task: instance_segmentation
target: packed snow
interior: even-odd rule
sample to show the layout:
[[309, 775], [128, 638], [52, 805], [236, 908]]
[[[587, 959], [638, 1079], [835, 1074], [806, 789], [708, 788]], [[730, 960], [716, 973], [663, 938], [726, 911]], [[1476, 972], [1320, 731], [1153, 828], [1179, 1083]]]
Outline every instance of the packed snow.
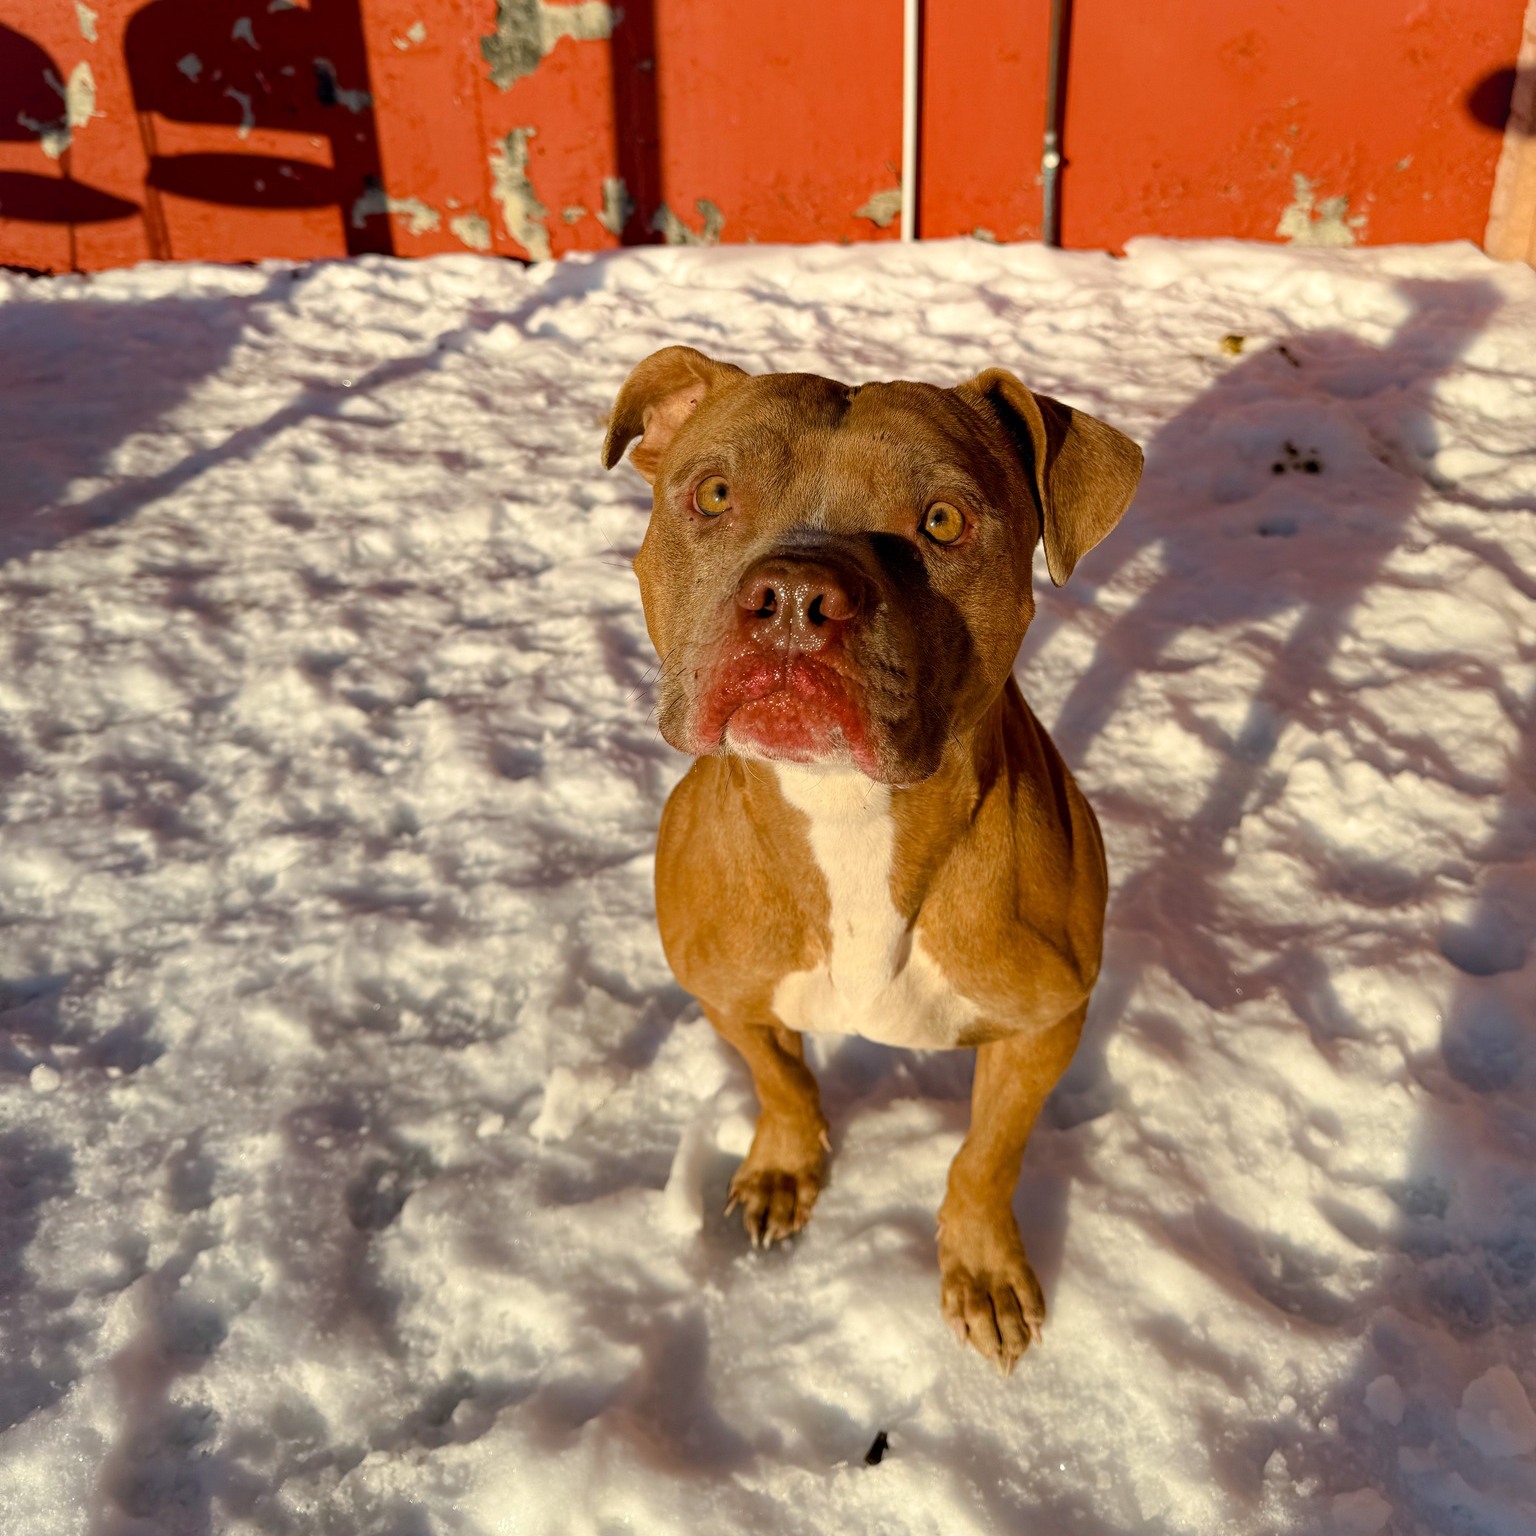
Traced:
[[[1536, 275], [1459, 247], [1338, 252], [1136, 241], [1125, 259], [980, 244], [640, 251], [529, 268], [482, 258], [143, 268], [86, 279], [0, 275], [0, 1465], [0, 1530], [20, 1536], [481, 1536], [1276, 1533], [1532, 1533], [1536, 1495]], [[1051, 1308], [1044, 1339], [1010, 1380], [956, 1345], [939, 1315], [933, 1219], [966, 1119], [970, 1059], [830, 1038], [812, 1043], [834, 1133], [833, 1177], [802, 1237], [761, 1253], [720, 1212], [754, 1115], [746, 1073], [668, 976], [651, 917], [653, 832], [681, 763], [649, 718], [653, 662], [629, 565], [648, 507], [638, 475], [598, 468], [603, 417], [628, 367], [675, 341], [753, 368], [955, 383], [997, 363], [1138, 437], [1149, 465], [1132, 512], [1059, 593], [1045, 582], [1017, 675], [1101, 814], [1116, 892], [1088, 1039], [1030, 1146], [1016, 1208]]]

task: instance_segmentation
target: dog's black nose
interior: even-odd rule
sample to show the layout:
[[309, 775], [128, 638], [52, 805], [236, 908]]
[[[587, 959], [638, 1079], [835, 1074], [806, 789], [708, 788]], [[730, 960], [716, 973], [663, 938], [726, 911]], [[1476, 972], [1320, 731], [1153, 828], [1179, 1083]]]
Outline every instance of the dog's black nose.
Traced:
[[746, 624], [764, 639], [805, 651], [818, 650], [858, 615], [860, 607], [860, 582], [852, 575], [822, 561], [774, 555], [754, 565], [739, 584], [735, 597]]

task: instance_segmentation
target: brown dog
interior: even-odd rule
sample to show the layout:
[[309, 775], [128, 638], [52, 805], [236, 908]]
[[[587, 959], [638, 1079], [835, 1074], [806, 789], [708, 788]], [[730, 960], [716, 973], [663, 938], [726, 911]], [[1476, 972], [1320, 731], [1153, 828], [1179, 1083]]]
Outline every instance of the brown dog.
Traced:
[[660, 825], [656, 909], [669, 964], [721, 1035], [745, 1057], [762, 1107], [753, 1143], [730, 1188], [753, 1240], [773, 1242], [803, 1227], [818, 1195], [830, 1142], [800, 1032], [830, 1030], [914, 1048], [976, 1047], [971, 1127], [951, 1169], [937, 1227], [943, 1310], [960, 1338], [1009, 1371], [1038, 1332], [1046, 1309], [1010, 1209], [1026, 1140], [1043, 1103], [1073, 1056], [1100, 959], [1107, 872], [1095, 817], [1012, 679], [1012, 664], [1034, 612], [1030, 571], [1038, 539], [1057, 585], [1127, 510], [1140, 474], [1142, 452], [1116, 429], [1029, 390], [1000, 368], [953, 389], [903, 382], [850, 386], [810, 374], [752, 376], [686, 347], [667, 347], [636, 366], [617, 398], [602, 457], [610, 469], [637, 436], [632, 463], [654, 487], [654, 510], [636, 564], [649, 632], [661, 658], [659, 722], [665, 740], [698, 759], [670, 798]]

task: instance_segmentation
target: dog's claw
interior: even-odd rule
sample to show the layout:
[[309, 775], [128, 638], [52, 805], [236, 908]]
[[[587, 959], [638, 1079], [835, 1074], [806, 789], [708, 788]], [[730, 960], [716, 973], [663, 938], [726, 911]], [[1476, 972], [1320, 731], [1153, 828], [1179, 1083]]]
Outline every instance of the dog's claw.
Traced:
[[819, 1190], [819, 1180], [812, 1174], [796, 1174], [781, 1170], [751, 1168], [744, 1163], [733, 1180], [725, 1215], [740, 1207], [745, 1234], [753, 1246], [759, 1248], [769, 1246], [798, 1232], [808, 1220]]
[[952, 1255], [941, 1255], [942, 1309], [959, 1342], [970, 1345], [1007, 1375], [1011, 1375], [1030, 1345], [1040, 1340], [1045, 1316], [1043, 1295], [1021, 1246], [1016, 1241], [988, 1254], [987, 1261], [971, 1263]]

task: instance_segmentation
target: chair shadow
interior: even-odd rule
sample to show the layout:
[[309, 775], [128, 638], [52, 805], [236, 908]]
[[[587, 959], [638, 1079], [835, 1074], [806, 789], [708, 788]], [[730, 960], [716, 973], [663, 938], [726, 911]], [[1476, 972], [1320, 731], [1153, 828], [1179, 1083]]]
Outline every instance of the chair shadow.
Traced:
[[[169, 196], [222, 207], [257, 210], [335, 208], [346, 253], [392, 254], [394, 249], [360, 0], [312, 0], [306, 5], [276, 3], [255, 8], [229, 0], [146, 0], [126, 20], [121, 65], [127, 71], [146, 168], [141, 205], [77, 180], [72, 173], [72, 127], [63, 70], [40, 44], [15, 28], [0, 23], [0, 141], [33, 142], [44, 151], [36, 170], [0, 170], [0, 218], [68, 227], [70, 269], [77, 269], [76, 230], [81, 226], [141, 217], [151, 259], [164, 260], [175, 256]], [[242, 142], [255, 130], [281, 130], [297, 153], [251, 153]], [[324, 161], [307, 157], [304, 140], [329, 146]], [[198, 130], [202, 148], [187, 148], [188, 127]]]
[[0, 169], [0, 220], [65, 225], [70, 229], [70, 261], [74, 266], [74, 237], [77, 226], [115, 221], [138, 213], [139, 205], [77, 179], [73, 176], [71, 138], [63, 71], [52, 56], [30, 36], [0, 22], [0, 142], [30, 144], [44, 151], [37, 170]]
[[[310, 0], [310, 4], [253, 7], [230, 0], [150, 0], [135, 11], [124, 33], [124, 55], [148, 166], [145, 184], [146, 230], [152, 257], [165, 260], [174, 255], [163, 194], [227, 207], [289, 209], [336, 207], [347, 254], [394, 254], [360, 0]], [[254, 129], [275, 129], [329, 144], [325, 164], [299, 156], [255, 154], [228, 140], [230, 131], [245, 137]], [[160, 141], [159, 121], [224, 132], [225, 147], [191, 152], [167, 149]]]
[[655, 10], [657, 0], [632, 0], [625, 8], [623, 27], [615, 27], [611, 43], [611, 98], [616, 169], [625, 194], [619, 227], [611, 230], [623, 245], [655, 243], [660, 238], [651, 225], [663, 199]]

